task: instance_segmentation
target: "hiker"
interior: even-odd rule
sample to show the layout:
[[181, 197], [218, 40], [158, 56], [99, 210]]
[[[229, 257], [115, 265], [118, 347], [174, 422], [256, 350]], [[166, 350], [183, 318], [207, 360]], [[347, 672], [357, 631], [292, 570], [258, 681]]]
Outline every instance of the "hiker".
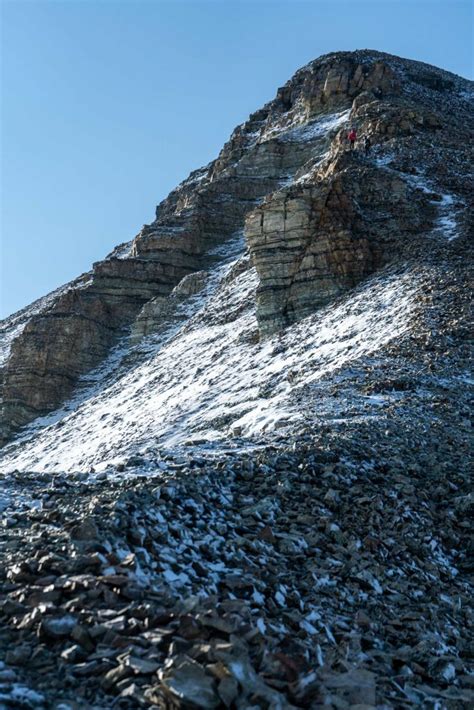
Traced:
[[350, 143], [350, 150], [354, 150], [355, 142], [357, 138], [357, 136], [355, 128], [351, 128], [349, 132], [347, 137]]
[[369, 137], [367, 135], [364, 140], [364, 148], [365, 154], [367, 157], [370, 153], [371, 147], [371, 141]]

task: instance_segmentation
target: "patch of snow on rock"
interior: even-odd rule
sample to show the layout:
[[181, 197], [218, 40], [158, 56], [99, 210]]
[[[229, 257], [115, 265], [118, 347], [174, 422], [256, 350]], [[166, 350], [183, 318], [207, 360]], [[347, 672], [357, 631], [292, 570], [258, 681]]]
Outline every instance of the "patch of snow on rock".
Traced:
[[281, 141], [296, 143], [309, 141], [323, 136], [334, 130], [349, 119], [350, 109], [343, 111], [320, 117], [310, 122], [297, 124], [293, 123], [288, 126], [275, 126], [264, 133], [260, 142], [263, 142], [277, 138]]

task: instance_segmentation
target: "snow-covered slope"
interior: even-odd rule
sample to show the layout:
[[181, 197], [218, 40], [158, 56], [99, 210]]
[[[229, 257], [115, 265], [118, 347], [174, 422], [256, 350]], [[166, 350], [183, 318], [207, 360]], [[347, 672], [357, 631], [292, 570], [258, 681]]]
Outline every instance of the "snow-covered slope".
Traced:
[[[256, 328], [255, 314], [261, 337], [271, 335], [330, 302], [388, 264], [414, 257], [426, 260], [425, 236], [458, 244], [467, 234], [469, 200], [463, 178], [471, 119], [467, 81], [436, 68], [367, 50], [323, 56], [297, 72], [273, 99], [236, 128], [214, 161], [194, 172], [160, 203], [153, 223], [145, 225], [133, 241], [118, 246], [90, 272], [6, 320], [0, 328], [3, 403], [0, 412], [0, 443], [9, 442], [24, 425], [36, 420], [33, 429], [19, 433], [23, 443], [39, 426], [60, 418], [65, 434], [70, 422], [62, 411], [40, 418], [60, 406], [89, 418], [102, 397], [113, 397], [119, 408], [106, 458], [125, 446], [112, 441], [128, 429], [130, 402], [141, 403], [143, 397], [137, 384], [132, 397], [131, 377], [151, 376], [150, 403], [142, 409], [143, 419], [126, 438], [138, 444], [148, 431], [162, 446], [182, 441], [178, 419], [189, 436], [215, 440], [239, 432], [246, 435], [271, 428], [273, 404], [279, 411], [278, 422], [289, 416], [283, 387], [277, 386], [278, 402], [257, 399], [255, 388], [267, 388], [268, 354], [264, 346], [246, 345], [243, 353], [232, 347], [228, 335]], [[255, 270], [225, 289], [217, 284], [226, 271], [222, 261], [209, 277], [206, 295], [192, 300], [193, 320], [184, 327], [182, 317], [150, 343], [147, 362], [142, 347], [130, 352], [128, 342], [118, 340], [136, 323], [150, 333], [146, 313], [153, 315], [155, 300], [169, 296], [184, 276], [216, 266], [208, 251], [232, 242], [232, 235], [243, 230]], [[202, 369], [209, 370], [208, 354], [213, 350], [207, 339], [215, 336], [226, 343], [222, 371], [238, 359], [240, 390], [234, 393], [227, 380], [208, 386], [202, 373], [192, 375], [179, 347], [203, 348]], [[231, 298], [249, 300], [246, 318], [233, 319], [233, 327], [216, 334], [209, 308], [229, 292]], [[167, 366], [176, 359], [177, 380], [192, 383], [183, 416], [178, 417], [180, 388], [171, 386]], [[346, 138], [349, 125], [358, 129], [357, 149], [349, 152]], [[247, 377], [246, 357], [260, 361], [258, 377]], [[207, 413], [191, 417], [191, 393]], [[91, 455], [79, 452], [75, 465], [89, 465]], [[149, 424], [153, 406], [164, 420]], [[292, 358], [291, 335], [286, 360], [288, 366]], [[361, 337], [370, 350], [373, 336]], [[111, 424], [102, 411], [104, 430]], [[219, 317], [231, 323], [231, 311]], [[256, 301], [256, 312], [252, 315], [249, 301]], [[170, 383], [165, 389], [156, 386], [157, 381]], [[317, 337], [308, 348], [317, 348]], [[222, 389], [225, 407], [218, 398]], [[5, 455], [12, 462], [11, 447]]]
[[170, 324], [163, 334], [146, 338], [140, 345], [129, 348], [125, 339], [100, 369], [88, 377], [78, 395], [60, 410], [30, 426], [18, 442], [5, 449], [1, 469], [86, 471], [92, 466], [98, 470], [122, 463], [131, 453], [150, 454], [198, 440], [203, 445], [238, 437], [249, 442], [254, 437], [314, 416], [321, 417], [331, 404], [326, 398], [315, 400], [313, 410], [302, 410], [296, 400], [303, 387], [325, 378], [326, 387], [343, 372], [409, 330], [421, 286], [413, 274], [388, 271], [367, 282], [354, 293], [274, 337], [260, 343], [256, 342], [255, 293], [257, 277], [246, 255], [234, 255], [243, 243], [239, 240], [228, 245], [229, 258], [211, 273], [204, 293], [191, 297], [185, 305], [190, 318], [182, 325]]

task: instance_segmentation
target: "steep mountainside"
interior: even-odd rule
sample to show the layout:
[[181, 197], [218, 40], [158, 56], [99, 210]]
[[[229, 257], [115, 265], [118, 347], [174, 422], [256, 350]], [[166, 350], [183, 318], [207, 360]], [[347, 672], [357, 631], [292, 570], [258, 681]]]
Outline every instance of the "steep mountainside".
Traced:
[[[10, 348], [5, 347], [3, 423], [5, 439], [19, 426], [57, 407], [73, 390], [79, 377], [98, 364], [147, 303], [146, 313], [153, 318], [152, 298], [159, 304], [187, 274], [213, 267], [212, 250], [243, 229], [259, 279], [257, 311], [260, 332], [265, 335], [301, 318], [354, 285], [388, 262], [426, 251], [427, 236], [436, 226], [449, 221], [451, 232], [461, 238], [466, 223], [468, 191], [464, 178], [472, 139], [472, 112], [468, 97], [469, 83], [440, 70], [374, 52], [330, 54], [301, 69], [278, 93], [275, 99], [237, 128], [215, 162], [191, 175], [157, 208], [156, 221], [144, 227], [131, 244], [119, 247], [88, 274], [54, 293], [36, 308], [27, 309], [5, 321], [4, 332]], [[349, 123], [357, 126], [361, 139], [369, 135], [374, 147], [371, 159], [346, 154], [344, 139]]]
[[[472, 598], [470, 455], [469, 286], [471, 274], [473, 83], [440, 69], [369, 50], [325, 55], [299, 70], [273, 100], [236, 128], [216, 160], [192, 174], [157, 207], [155, 221], [80, 277], [2, 322], [3, 393], [0, 477], [0, 707], [93, 710], [101, 708], [379, 708], [464, 708], [474, 704], [472, 650], [468, 632]], [[359, 132], [354, 151], [345, 139], [351, 125]]]

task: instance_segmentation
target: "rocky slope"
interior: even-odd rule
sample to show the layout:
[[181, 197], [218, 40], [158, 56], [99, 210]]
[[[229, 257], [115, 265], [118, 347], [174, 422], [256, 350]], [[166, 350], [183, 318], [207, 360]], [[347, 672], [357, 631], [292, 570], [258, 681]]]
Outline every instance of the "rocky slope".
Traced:
[[[3, 373], [3, 438], [23, 424], [57, 407], [72, 391], [79, 377], [98, 364], [151, 298], [165, 298], [185, 275], [213, 265], [208, 252], [246, 226], [246, 237], [259, 278], [257, 318], [263, 335], [297, 320], [352, 286], [382, 265], [405, 253], [408, 244], [421, 241], [440, 215], [435, 202], [449, 199], [453, 214], [457, 210], [460, 232], [465, 214], [463, 168], [468, 162], [472, 135], [471, 105], [466, 98], [470, 83], [434, 68], [372, 52], [330, 54], [300, 70], [269, 104], [236, 129], [215, 162], [194, 173], [157, 208], [156, 220], [143, 228], [132, 244], [120, 247], [86, 275], [52, 295], [42, 307], [8, 318], [3, 328], [10, 345]], [[374, 150], [386, 157], [393, 151], [391, 169], [344, 153], [343, 137], [349, 122], [358, 127], [360, 137], [370, 136]], [[418, 189], [424, 174], [436, 176], [436, 184]]]
[[[436, 68], [373, 51], [328, 54], [303, 68], [278, 92], [276, 98], [235, 130], [215, 162], [192, 174], [158, 207], [155, 221], [83, 276], [6, 320], [3, 325], [4, 440], [0, 472], [0, 621], [0, 708], [272, 708], [465, 708], [473, 704], [471, 613], [470, 373], [469, 316], [472, 108], [472, 83]], [[361, 139], [351, 154], [344, 140], [349, 125], [356, 125]], [[365, 135], [373, 142], [368, 156], [361, 147]]]

